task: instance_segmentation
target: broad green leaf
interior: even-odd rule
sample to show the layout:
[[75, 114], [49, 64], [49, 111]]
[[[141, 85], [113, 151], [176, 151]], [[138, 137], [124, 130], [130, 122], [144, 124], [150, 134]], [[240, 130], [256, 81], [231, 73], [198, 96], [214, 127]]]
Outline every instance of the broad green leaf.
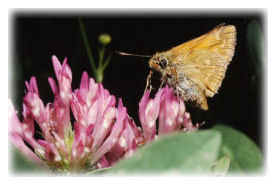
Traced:
[[252, 140], [250, 139], [244, 134], [228, 126], [222, 125], [217, 125], [212, 128], [214, 129], [221, 132], [222, 138], [222, 144], [220, 153], [220, 157], [226, 156], [230, 158], [231, 162], [229, 172], [256, 172], [261, 170], [262, 166], [262, 155], [260, 150]]
[[129, 158], [118, 163], [115, 167], [107, 171], [113, 173], [125, 174], [132, 173], [141, 173], [145, 174], [156, 173], [176, 173], [195, 174], [210, 173], [211, 168], [217, 158], [221, 142], [221, 137], [218, 131], [210, 130], [208, 131], [199, 131], [187, 133], [174, 133], [174, 134], [165, 136], [141, 148], [134, 153], [134, 155]]
[[38, 173], [43, 171], [43, 169], [41, 168], [36, 164], [25, 157], [20, 151], [13, 147], [11, 147], [10, 153], [12, 157], [11, 158], [11, 170], [13, 173], [20, 174], [25, 173], [30, 174], [28, 173], [34, 172]]
[[106, 173], [111, 172], [109, 171], [113, 168], [111, 167], [107, 167], [109, 168], [105, 168], [94, 170], [93, 170], [85, 174], [85, 176], [89, 176], [96, 175], [96, 176], [100, 175], [104, 175]]
[[252, 57], [256, 59], [256, 60], [261, 63], [259, 65], [262, 63], [263, 59], [263, 45], [264, 47], [263, 38], [263, 33], [260, 24], [255, 20], [254, 20], [249, 23], [247, 32], [248, 46], [252, 55]]
[[217, 161], [216, 162], [213, 167], [211, 171], [213, 175], [214, 174], [216, 176], [225, 176], [227, 173], [229, 169], [230, 165], [230, 158], [228, 157], [223, 157], [221, 158]]
[[252, 70], [253, 73], [252, 80], [255, 80], [261, 73], [263, 69], [263, 65], [265, 60], [264, 57], [264, 44], [263, 33], [260, 24], [255, 20], [254, 20], [250, 22], [247, 29], [247, 43], [249, 51], [250, 56], [252, 59], [252, 63], [251, 63], [253, 71]]

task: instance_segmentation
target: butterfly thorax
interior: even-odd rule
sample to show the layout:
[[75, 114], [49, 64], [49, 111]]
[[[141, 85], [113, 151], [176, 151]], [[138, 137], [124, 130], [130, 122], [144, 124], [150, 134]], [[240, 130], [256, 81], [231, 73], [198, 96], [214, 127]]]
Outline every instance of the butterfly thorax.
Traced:
[[207, 107], [207, 102], [205, 96], [203, 96], [203, 89], [185, 75], [185, 73], [181, 72], [178, 71], [180, 63], [179, 62], [175, 62], [176, 58], [169, 52], [164, 52], [160, 53], [157, 53], [150, 59], [149, 64], [150, 68], [160, 73], [161, 75], [161, 81], [167, 84], [175, 89], [175, 93], [181, 97], [186, 101], [192, 102], [199, 106], [200, 107], [205, 110], [209, 107]]

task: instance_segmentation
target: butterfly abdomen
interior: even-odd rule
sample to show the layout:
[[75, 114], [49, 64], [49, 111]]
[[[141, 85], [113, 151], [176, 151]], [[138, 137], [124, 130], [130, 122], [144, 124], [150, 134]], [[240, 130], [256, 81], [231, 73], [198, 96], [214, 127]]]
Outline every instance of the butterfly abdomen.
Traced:
[[168, 79], [167, 83], [175, 89], [175, 93], [177, 94], [184, 99], [184, 101], [193, 103], [204, 110], [208, 110], [207, 100], [203, 93], [203, 90], [193, 82], [184, 75], [182, 74], [183, 75], [179, 75], [179, 78], [176, 80], [178, 81], [175, 85], [174, 80], [174, 78]]

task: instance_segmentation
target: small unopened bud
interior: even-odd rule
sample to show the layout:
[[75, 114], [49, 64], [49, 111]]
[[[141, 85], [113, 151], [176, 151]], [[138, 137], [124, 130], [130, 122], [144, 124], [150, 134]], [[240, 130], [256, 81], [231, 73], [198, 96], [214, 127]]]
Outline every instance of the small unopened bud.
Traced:
[[108, 34], [101, 34], [98, 39], [99, 39], [99, 42], [103, 45], [108, 45], [111, 41], [111, 36]]

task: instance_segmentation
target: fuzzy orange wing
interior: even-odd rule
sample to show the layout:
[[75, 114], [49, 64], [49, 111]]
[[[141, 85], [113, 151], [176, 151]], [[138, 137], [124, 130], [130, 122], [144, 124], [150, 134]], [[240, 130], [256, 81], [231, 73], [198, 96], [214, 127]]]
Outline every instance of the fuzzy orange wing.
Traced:
[[187, 56], [192, 52], [197, 50], [206, 49], [215, 53], [217, 53], [224, 57], [227, 62], [231, 61], [233, 56], [236, 42], [236, 30], [235, 26], [232, 25], [224, 26], [224, 24], [220, 24], [222, 25], [219, 25], [209, 32], [199, 37], [184, 43], [171, 49], [170, 52], [174, 54], [172, 55], [178, 56], [182, 55]]
[[179, 74], [183, 73], [189, 78], [201, 87], [204, 91], [206, 96], [211, 97], [216, 93], [220, 86], [225, 74], [228, 65], [232, 59], [234, 53], [236, 42], [236, 27], [231, 25], [227, 26], [219, 25], [208, 33], [202, 36], [192, 40], [173, 48], [169, 51], [173, 56], [176, 65], [178, 65], [177, 72]]

